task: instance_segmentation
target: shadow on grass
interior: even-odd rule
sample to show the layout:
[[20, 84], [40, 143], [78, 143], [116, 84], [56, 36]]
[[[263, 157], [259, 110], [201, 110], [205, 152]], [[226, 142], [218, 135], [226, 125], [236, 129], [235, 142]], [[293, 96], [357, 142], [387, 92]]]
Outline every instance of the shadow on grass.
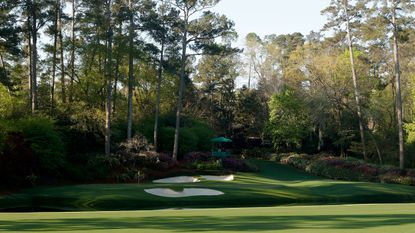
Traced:
[[107, 230], [126, 230], [130, 229], [143, 230], [147, 229], [162, 230], [177, 232], [190, 231], [188, 232], [201, 231], [223, 232], [230, 231], [251, 232], [256, 231], [310, 229], [352, 229], [367, 229], [375, 227], [400, 226], [407, 224], [414, 224], [415, 214], [397, 214], [369, 215], [363, 214], [361, 215], [324, 215], [278, 216], [254, 216], [232, 217], [220, 217], [200, 216], [194, 217], [184, 216], [170, 217], [162, 216], [164, 217], [153, 216], [149, 217], [99, 218], [65, 218], [34, 220], [0, 221], [0, 231], [14, 231], [18, 232], [31, 231], [47, 232], [48, 231], [68, 231]]

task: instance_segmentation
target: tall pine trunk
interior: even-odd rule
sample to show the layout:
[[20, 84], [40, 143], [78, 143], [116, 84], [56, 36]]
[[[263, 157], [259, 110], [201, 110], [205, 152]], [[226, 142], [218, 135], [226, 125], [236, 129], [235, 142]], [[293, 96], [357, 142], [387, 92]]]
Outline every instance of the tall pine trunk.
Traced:
[[66, 103], [66, 93], [65, 74], [64, 55], [63, 35], [62, 32], [62, 11], [61, 7], [60, 0], [58, 0], [59, 4], [58, 5], [58, 25], [59, 45], [60, 58], [61, 76], [61, 93], [62, 103]]
[[405, 165], [404, 151], [404, 144], [403, 121], [402, 100], [401, 93], [400, 68], [399, 53], [398, 38], [397, 40], [398, 35], [396, 19], [396, 10], [398, 6], [398, 2], [395, 0], [392, 6], [392, 15], [393, 37], [393, 52], [395, 67], [395, 77], [396, 99], [396, 110], [398, 127], [399, 143], [399, 159], [400, 169], [404, 169]]
[[27, 30], [26, 34], [27, 38], [26, 39], [27, 47], [26, 49], [28, 69], [28, 102], [31, 104], [29, 104], [31, 107], [32, 95], [32, 64], [31, 66], [32, 61], [31, 54], [32, 54], [31, 37], [31, 19], [30, 15], [28, 15], [27, 22]]
[[[119, 71], [121, 55], [120, 49], [121, 45], [120, 43], [117, 43], [117, 52], [116, 56], [115, 73], [115, 77], [113, 88], [113, 106], [112, 112], [113, 116], [115, 116], [117, 104], [117, 90], [118, 82], [120, 77], [120, 73]], [[121, 38], [122, 34], [122, 22], [120, 22], [119, 25], [117, 35], [118, 38]]]
[[133, 7], [132, 2], [134, 0], [129, 0], [129, 19], [130, 23], [129, 28], [129, 51], [128, 72], [128, 101], [127, 132], [127, 139], [130, 140], [132, 136], [132, 131], [133, 111], [132, 104], [133, 98], [132, 100], [133, 94], [133, 81], [134, 83], [133, 59], [134, 33], [134, 23], [132, 5]]
[[57, 3], [61, 0], [57, 0], [56, 4], [56, 8], [54, 26], [54, 42], [53, 46], [52, 65], [52, 71], [51, 90], [51, 112], [55, 111], [54, 110], [55, 98], [55, 90], [56, 70], [56, 62], [57, 52], [58, 32], [58, 19], [59, 3]]
[[70, 64], [71, 70], [70, 80], [69, 95], [69, 102], [72, 103], [73, 101], [73, 97], [75, 74], [75, 30], [76, 10], [76, 0], [72, 0], [72, 16], [71, 35], [71, 62], [70, 60], [71, 66]]
[[357, 81], [357, 76], [355, 66], [354, 53], [353, 48], [353, 44], [351, 34], [349, 18], [348, 7], [348, 0], [343, 0], [344, 12], [345, 10], [346, 18], [346, 25], [348, 44], [349, 49], [351, 66], [353, 83], [354, 89], [355, 99], [356, 105], [359, 124], [359, 128], [361, 141], [362, 145], [362, 151], [365, 162], [366, 160], [367, 162], [366, 144], [362, 115], [361, 109], [360, 98], [360, 94]]
[[31, 97], [31, 110], [34, 114], [37, 108], [37, 18], [36, 9], [37, 5], [36, 0], [32, 0], [31, 3], [30, 9], [31, 21], [30, 29], [32, 42], [30, 47], [31, 53], [30, 55], [31, 59], [30, 68], [31, 66], [31, 83], [30, 87]]
[[108, 157], [110, 155], [111, 147], [111, 113], [112, 107], [111, 109], [112, 100], [111, 102], [112, 96], [112, 39], [113, 35], [111, 17], [112, 19], [111, 10], [111, 0], [108, 0], [107, 5], [107, 27], [108, 25], [107, 34], [107, 40], [106, 69], [106, 73], [107, 77], [106, 81], [107, 87], [106, 108], [105, 133], [105, 153]]
[[178, 154], [179, 140], [180, 128], [180, 124], [183, 101], [183, 95], [185, 82], [187, 55], [186, 53], [187, 49], [188, 17], [187, 12], [185, 12], [185, 17], [183, 28], [182, 49], [181, 65], [180, 76], [180, 80], [177, 106], [176, 115], [175, 134], [174, 139], [173, 156], [173, 160], [177, 160]]
[[160, 59], [159, 63], [158, 76], [157, 82], [156, 97], [155, 119], [154, 130], [153, 134], [154, 146], [155, 151], [159, 150], [158, 149], [158, 130], [159, 124], [160, 104], [160, 99], [161, 99], [160, 95], [162, 79], [163, 74], [164, 56], [164, 48], [165, 44], [164, 39], [161, 43]]

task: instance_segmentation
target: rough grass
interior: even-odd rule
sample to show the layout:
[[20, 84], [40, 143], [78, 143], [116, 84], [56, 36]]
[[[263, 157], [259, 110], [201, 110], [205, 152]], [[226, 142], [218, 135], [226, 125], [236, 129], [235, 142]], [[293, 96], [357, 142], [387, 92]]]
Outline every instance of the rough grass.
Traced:
[[[259, 173], [237, 173], [233, 182], [204, 181], [199, 183], [187, 184], [107, 184], [77, 185], [53, 187], [39, 187], [23, 191], [16, 194], [0, 196], [0, 211], [28, 211], [39, 210], [80, 211], [103, 210], [141, 210], [150, 209], [181, 208], [250, 207], [283, 205], [326, 204], [381, 203], [415, 202], [415, 187], [399, 185], [359, 182], [348, 182], [329, 180], [314, 176], [276, 163], [265, 161], [254, 161], [261, 169]], [[154, 196], [143, 191], [147, 188], [164, 188], [162, 187], [175, 189], [190, 188], [208, 188], [222, 191], [226, 195], [205, 197], [167, 198]]]
[[258, 208], [224, 209], [174, 210], [144, 211], [91, 212], [47, 213], [15, 213], [0, 214], [0, 232], [141, 232], [156, 233], [179, 232], [254, 232], [327, 233], [369, 233], [412, 232], [415, 228], [415, 204], [379, 204], [374, 205], [351, 205], [329, 206], [306, 206]]

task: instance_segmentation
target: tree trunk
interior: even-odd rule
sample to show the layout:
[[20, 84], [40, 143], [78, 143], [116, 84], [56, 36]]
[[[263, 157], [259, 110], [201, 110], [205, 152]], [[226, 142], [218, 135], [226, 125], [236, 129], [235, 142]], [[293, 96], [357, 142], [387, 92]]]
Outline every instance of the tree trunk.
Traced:
[[116, 111], [117, 103], [116, 105], [117, 101], [117, 87], [119, 79], [119, 59], [117, 56], [115, 67], [114, 83], [113, 88], [113, 95], [112, 100], [113, 98], [112, 114], [114, 118], [115, 116]]
[[182, 108], [183, 96], [185, 81], [186, 70], [187, 56], [186, 52], [187, 48], [187, 44], [188, 16], [186, 11], [185, 14], [184, 28], [182, 42], [182, 50], [181, 67], [180, 76], [179, 93], [177, 106], [176, 119], [175, 132], [174, 141], [173, 156], [173, 160], [177, 160], [179, 143], [180, 123], [181, 114]]
[[37, 108], [37, 25], [36, 4], [36, 0], [33, 0], [31, 6], [30, 11], [31, 9], [31, 37], [32, 41], [31, 48], [31, 85], [30, 89], [31, 93], [31, 110], [34, 114]]
[[[115, 73], [115, 77], [113, 89], [113, 106], [112, 113], [114, 117], [116, 112], [117, 94], [117, 87], [119, 79], [120, 74], [119, 70], [121, 53], [120, 50], [121, 45], [118, 42], [117, 47], [116, 62]], [[122, 34], [122, 22], [120, 22], [118, 29], [118, 38], [121, 38]]]
[[355, 99], [357, 111], [359, 126], [360, 136], [361, 140], [364, 160], [367, 161], [366, 144], [362, 115], [360, 101], [360, 95], [357, 80], [357, 76], [355, 66], [355, 64], [353, 46], [350, 27], [348, 9], [348, 2], [347, 0], [343, 0], [343, 4], [346, 16], [346, 26], [348, 42], [349, 51], [350, 55], [350, 59], [352, 72], [352, 76], [354, 89]]
[[130, 140], [132, 136], [132, 132], [133, 112], [133, 103], [132, 105], [133, 99], [133, 85], [134, 77], [133, 62], [134, 58], [133, 58], [134, 36], [134, 23], [132, 5], [133, 7], [132, 2], [134, 0], [129, 0], [129, 19], [130, 23], [129, 28], [129, 51], [128, 72], [128, 114], [127, 119], [127, 139]]
[[65, 75], [64, 55], [63, 35], [62, 34], [62, 11], [61, 7], [60, 0], [58, 0], [59, 4], [58, 5], [58, 28], [60, 56], [61, 77], [61, 93], [62, 103], [66, 103], [66, 94]]
[[404, 162], [404, 141], [403, 124], [402, 101], [401, 93], [400, 70], [399, 51], [397, 35], [398, 37], [396, 18], [397, 1], [393, 1], [392, 10], [392, 15], [393, 37], [393, 51], [395, 66], [395, 77], [396, 99], [396, 110], [398, 127], [399, 143], [399, 159], [400, 169], [404, 169], [405, 165]]
[[72, 16], [71, 35], [71, 74], [70, 81], [69, 102], [72, 103], [73, 101], [73, 94], [74, 88], [73, 88], [75, 76], [75, 32], [76, 4], [76, 0], [72, 0]]
[[158, 130], [160, 106], [160, 98], [161, 100], [160, 93], [161, 85], [163, 72], [164, 54], [164, 41], [162, 41], [161, 46], [160, 57], [158, 73], [157, 86], [156, 95], [156, 99], [155, 118], [154, 130], [153, 134], [154, 138], [153, 137], [154, 143], [154, 148], [156, 152], [158, 149]]
[[28, 94], [29, 100], [28, 98], [30, 104], [28, 105], [31, 105], [32, 97], [32, 67], [31, 65], [32, 61], [31, 56], [32, 52], [31, 39], [31, 29], [30, 31], [31, 25], [31, 21], [30, 16], [28, 16], [27, 21], [27, 25], [28, 29], [26, 34], [27, 38], [27, 61], [29, 70], [28, 77]]
[[58, 19], [59, 3], [57, 3], [61, 0], [57, 0], [56, 7], [55, 19], [54, 24], [54, 43], [53, 47], [52, 64], [52, 71], [51, 90], [51, 110], [52, 114], [54, 110], [55, 94], [55, 90], [56, 70], [56, 55], [57, 51], [58, 31]]
[[107, 88], [106, 107], [106, 111], [105, 134], [105, 154], [109, 157], [111, 148], [110, 149], [111, 139], [111, 106], [112, 100], [111, 102], [112, 96], [112, 35], [112, 29], [111, 16], [112, 18], [111, 11], [111, 0], [107, 1], [107, 18], [108, 24], [107, 39], [107, 60], [106, 64], [107, 72], [106, 70], [107, 76]]
[[248, 85], [248, 89], [250, 90], [251, 85], [251, 81], [252, 67], [252, 63], [250, 60], [249, 70]]

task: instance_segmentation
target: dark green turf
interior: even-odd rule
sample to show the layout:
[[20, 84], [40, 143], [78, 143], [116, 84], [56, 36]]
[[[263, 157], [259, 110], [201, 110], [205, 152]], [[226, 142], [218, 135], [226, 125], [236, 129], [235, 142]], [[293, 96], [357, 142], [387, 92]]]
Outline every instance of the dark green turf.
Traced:
[[[67, 211], [104, 210], [129, 210], [175, 208], [240, 207], [286, 205], [311, 204], [335, 204], [415, 202], [415, 187], [399, 185], [373, 183], [333, 181], [310, 175], [286, 166], [266, 161], [255, 161], [262, 171], [258, 173], [236, 173], [236, 180], [232, 182], [214, 182], [210, 181], [191, 184], [108, 184], [76, 185], [54, 187], [40, 187], [26, 190], [16, 194], [7, 196], [0, 196], [0, 209], [6, 210], [63, 210]], [[225, 193], [225, 195], [208, 197], [167, 198], [155, 196], [145, 193], [143, 189], [161, 187], [180, 189], [185, 187], [206, 188], [216, 189]]]
[[327, 233], [413, 233], [415, 228], [415, 204], [377, 204], [375, 205], [351, 205], [329, 206], [305, 206], [227, 209], [172, 210], [152, 211], [127, 211], [105, 212], [35, 213], [0, 213], [0, 232], [115, 232], [171, 233], [176, 232], [225, 232], [229, 233], [238, 232], [252, 232]]

